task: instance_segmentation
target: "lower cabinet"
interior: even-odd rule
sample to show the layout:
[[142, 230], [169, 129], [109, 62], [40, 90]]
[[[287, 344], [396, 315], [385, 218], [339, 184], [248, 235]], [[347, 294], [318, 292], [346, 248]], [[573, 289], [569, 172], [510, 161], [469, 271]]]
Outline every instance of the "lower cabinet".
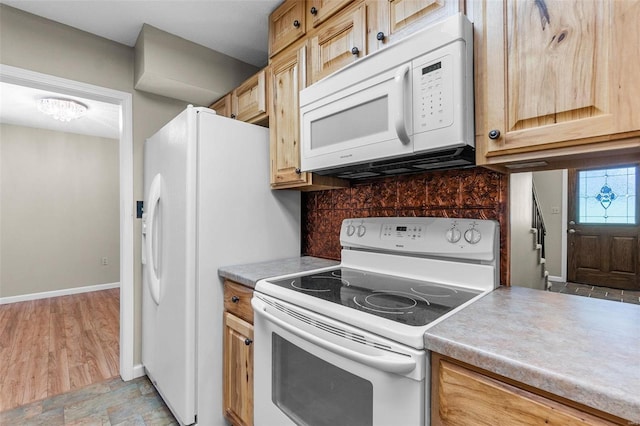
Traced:
[[533, 388], [439, 355], [432, 352], [431, 424], [435, 426], [440, 425], [561, 425], [565, 426], [584, 425], [627, 425], [626, 421]]
[[252, 290], [246, 287], [231, 281], [225, 281], [225, 298], [223, 355], [223, 407], [225, 417], [235, 426], [253, 426], [253, 326], [252, 312], [250, 308], [250, 300], [252, 296]]

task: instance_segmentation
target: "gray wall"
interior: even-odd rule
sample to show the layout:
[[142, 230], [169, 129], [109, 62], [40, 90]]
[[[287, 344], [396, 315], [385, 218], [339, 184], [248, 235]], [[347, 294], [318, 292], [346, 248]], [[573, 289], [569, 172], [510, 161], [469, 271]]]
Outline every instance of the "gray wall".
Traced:
[[[3, 124], [0, 128], [0, 242], [2, 256], [0, 272], [0, 295], [6, 297], [108, 283], [119, 282], [119, 187], [118, 140]], [[102, 257], [107, 257], [107, 265], [102, 265]]]
[[[134, 63], [134, 49], [126, 46], [0, 4], [0, 63], [47, 74], [126, 92], [133, 93], [133, 134], [134, 200], [143, 200], [143, 141], [187, 106], [184, 102], [136, 91], [133, 87]], [[140, 221], [136, 220], [134, 229], [135, 243], [134, 251], [135, 284], [135, 336], [136, 344], [134, 350], [135, 362], [140, 362], [141, 336], [141, 275], [140, 252]]]
[[560, 277], [562, 273], [562, 199], [563, 195], [562, 170], [550, 170], [552, 171], [533, 172], [533, 180], [541, 207], [544, 220], [547, 232], [545, 240], [545, 246], [546, 266], [551, 276]]

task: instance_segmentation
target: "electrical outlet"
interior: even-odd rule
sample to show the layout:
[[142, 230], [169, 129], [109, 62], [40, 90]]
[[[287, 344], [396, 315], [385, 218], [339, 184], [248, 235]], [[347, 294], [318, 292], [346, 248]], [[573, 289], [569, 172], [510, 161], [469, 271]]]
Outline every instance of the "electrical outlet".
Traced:
[[106, 257], [102, 257], [101, 261], [103, 266], [109, 265], [108, 264], [108, 258]]

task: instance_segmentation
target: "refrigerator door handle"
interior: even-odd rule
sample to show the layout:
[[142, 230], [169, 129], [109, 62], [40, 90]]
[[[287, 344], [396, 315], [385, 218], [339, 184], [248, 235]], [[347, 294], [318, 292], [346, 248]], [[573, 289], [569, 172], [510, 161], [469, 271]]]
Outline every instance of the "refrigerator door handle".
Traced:
[[147, 198], [149, 206], [149, 210], [146, 219], [146, 236], [145, 240], [146, 246], [146, 254], [148, 278], [147, 282], [150, 293], [156, 305], [159, 305], [160, 297], [160, 281], [156, 272], [156, 261], [153, 250], [154, 243], [153, 239], [155, 234], [154, 229], [156, 210], [161, 198], [161, 175], [157, 174], [153, 179], [149, 189], [149, 193]]

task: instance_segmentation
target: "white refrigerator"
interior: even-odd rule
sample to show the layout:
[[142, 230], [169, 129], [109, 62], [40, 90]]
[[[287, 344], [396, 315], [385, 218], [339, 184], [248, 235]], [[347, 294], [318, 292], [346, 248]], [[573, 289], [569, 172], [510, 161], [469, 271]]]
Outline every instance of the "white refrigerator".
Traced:
[[143, 291], [142, 296], [142, 360], [147, 374], [181, 425], [224, 425], [222, 402], [223, 284], [217, 273], [219, 266], [265, 261], [300, 255], [300, 193], [295, 191], [271, 191], [269, 181], [269, 129], [218, 116], [212, 109], [188, 107], [144, 143], [144, 210], [142, 228]]

